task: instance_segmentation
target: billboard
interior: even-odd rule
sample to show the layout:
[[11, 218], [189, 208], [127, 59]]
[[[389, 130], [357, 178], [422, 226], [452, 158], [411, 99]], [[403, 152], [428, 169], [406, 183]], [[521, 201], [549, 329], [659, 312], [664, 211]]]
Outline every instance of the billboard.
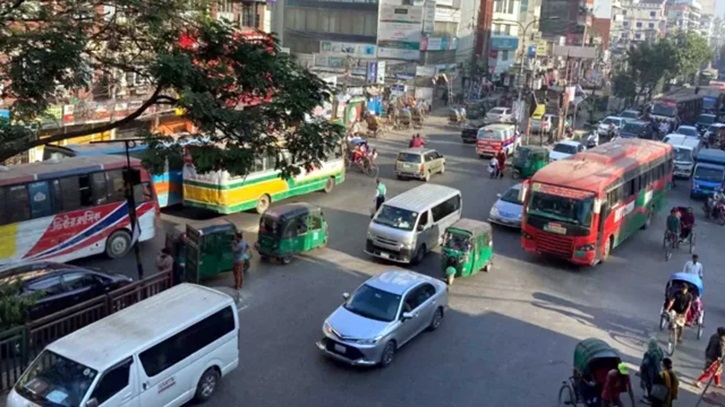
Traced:
[[381, 0], [379, 8], [379, 19], [377, 37], [377, 55], [379, 59], [416, 60], [420, 59], [420, 45], [422, 36], [423, 6], [403, 6], [399, 0]]

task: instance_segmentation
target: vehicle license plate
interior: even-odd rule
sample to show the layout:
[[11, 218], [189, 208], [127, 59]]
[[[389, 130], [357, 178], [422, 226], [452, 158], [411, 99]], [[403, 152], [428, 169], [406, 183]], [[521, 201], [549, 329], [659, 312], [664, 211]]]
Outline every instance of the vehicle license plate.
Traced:
[[390, 257], [390, 255], [388, 253], [382, 252], [381, 251], [380, 255], [382, 258], [389, 259]]
[[335, 343], [334, 348], [337, 352], [344, 353], [342, 354], [346, 353], [346, 347], [342, 345], [336, 344]]

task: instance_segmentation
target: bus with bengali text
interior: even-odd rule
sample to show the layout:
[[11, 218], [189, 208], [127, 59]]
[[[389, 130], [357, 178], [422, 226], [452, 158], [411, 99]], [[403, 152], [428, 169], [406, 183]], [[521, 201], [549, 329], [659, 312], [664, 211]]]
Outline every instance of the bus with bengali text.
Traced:
[[522, 222], [522, 247], [526, 252], [557, 257], [578, 265], [594, 265], [606, 259], [612, 250], [637, 231], [648, 227], [653, 215], [667, 204], [667, 196], [672, 182], [673, 160], [673, 146], [661, 142], [639, 139], [618, 139], [563, 160], [552, 162], [537, 172], [522, 187], [524, 210]]
[[[69, 157], [108, 155], [116, 155], [125, 156], [126, 152], [126, 143], [122, 141], [95, 143], [62, 146], [50, 145], [44, 146], [43, 159], [45, 160]], [[159, 204], [161, 208], [177, 205], [182, 203], [182, 162], [169, 164], [168, 160], [166, 166], [162, 173], [156, 174], [152, 174], [152, 178]], [[142, 160], [148, 146], [141, 142], [135, 141], [129, 147], [129, 155], [134, 158]], [[183, 137], [183, 135], [176, 135], [176, 137]]]
[[[127, 171], [127, 160], [124, 156], [99, 155], [50, 160], [28, 164], [0, 168], [0, 266], [43, 260], [47, 261], [64, 262], [104, 253], [113, 259], [125, 256], [136, 243], [152, 239], [155, 235], [159, 208], [150, 176], [137, 159], [131, 159], [131, 171]], [[132, 173], [133, 190], [138, 221], [138, 233], [132, 233], [124, 174]]]
[[[233, 176], [223, 169], [208, 173], [197, 173], [192, 163], [188, 160], [183, 169], [183, 206], [201, 208], [223, 214], [229, 214], [254, 209], [261, 214], [274, 202], [317, 191], [331, 192], [335, 186], [345, 181], [345, 170], [342, 147], [340, 148], [330, 152], [325, 160], [318, 166], [308, 170], [300, 165], [300, 173], [288, 179], [282, 178], [280, 171], [276, 169], [277, 157], [266, 155], [255, 159], [254, 168], [249, 174], [242, 176]], [[284, 152], [284, 160], [289, 162], [290, 158], [288, 153]]]

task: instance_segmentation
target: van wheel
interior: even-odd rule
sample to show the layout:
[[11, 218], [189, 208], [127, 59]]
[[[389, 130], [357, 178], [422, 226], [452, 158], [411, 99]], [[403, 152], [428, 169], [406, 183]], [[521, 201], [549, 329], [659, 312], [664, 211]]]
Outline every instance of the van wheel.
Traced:
[[262, 214], [269, 208], [271, 201], [271, 199], [269, 195], [265, 194], [261, 196], [258, 199], [256, 207], [256, 211], [258, 214]]
[[414, 257], [413, 260], [413, 264], [420, 264], [424, 259], [426, 252], [426, 248], [425, 244], [422, 244], [416, 252]]
[[333, 189], [335, 185], [335, 179], [331, 177], [329, 178], [328, 178], [324, 186], [324, 192], [326, 193], [330, 193]]
[[118, 230], [113, 232], [106, 242], [106, 247], [105, 251], [108, 257], [112, 259], [117, 259], [125, 256], [130, 250], [132, 246], [131, 241], [131, 237], [127, 230]]
[[213, 368], [208, 368], [204, 373], [198, 382], [196, 391], [195, 396], [195, 400], [202, 403], [208, 401], [214, 393], [218, 385], [220, 376], [218, 372]]

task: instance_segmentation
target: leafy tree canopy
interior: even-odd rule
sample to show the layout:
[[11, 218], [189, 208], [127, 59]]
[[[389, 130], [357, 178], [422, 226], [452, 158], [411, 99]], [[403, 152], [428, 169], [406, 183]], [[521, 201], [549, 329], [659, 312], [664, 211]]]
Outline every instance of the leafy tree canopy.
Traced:
[[702, 36], [693, 32], [678, 32], [673, 38], [666, 40], [669, 45], [674, 65], [674, 69], [672, 73], [676, 75], [689, 76], [698, 72], [702, 66], [713, 58], [713, 53], [706, 39]]
[[[255, 157], [265, 154], [281, 156], [282, 147], [290, 153], [290, 158], [276, 163], [286, 177], [297, 171], [295, 163], [310, 166], [325, 158], [325, 152], [339, 144], [342, 128], [329, 122], [304, 120], [322, 100], [329, 98], [330, 90], [322, 80], [296, 64], [292, 57], [281, 53], [276, 39], [247, 41], [227, 23], [212, 19], [207, 12], [210, 4], [183, 0], [62, 0], [44, 1], [15, 0], [0, 2], [0, 56], [0, 79], [4, 84], [3, 97], [11, 102], [12, 123], [0, 124], [0, 161], [31, 148], [47, 143], [110, 130], [135, 120], [153, 105], [169, 105], [182, 110], [199, 130], [193, 137], [204, 141], [189, 150], [199, 172], [223, 168], [234, 174], [246, 174], [253, 165]], [[57, 134], [40, 140], [23, 123], [31, 123], [42, 117], [51, 105], [62, 101], [57, 98], [58, 89], [74, 90], [97, 86], [118, 87], [121, 76], [131, 72], [148, 82], [151, 89], [142, 106], [123, 119], [89, 128]], [[151, 149], [159, 155], [148, 159], [150, 164], [159, 164], [167, 153], [179, 154], [178, 147]], [[270, 98], [268, 102], [251, 108], [245, 105], [255, 98]], [[162, 147], [161, 138], [153, 138], [154, 147]]]

